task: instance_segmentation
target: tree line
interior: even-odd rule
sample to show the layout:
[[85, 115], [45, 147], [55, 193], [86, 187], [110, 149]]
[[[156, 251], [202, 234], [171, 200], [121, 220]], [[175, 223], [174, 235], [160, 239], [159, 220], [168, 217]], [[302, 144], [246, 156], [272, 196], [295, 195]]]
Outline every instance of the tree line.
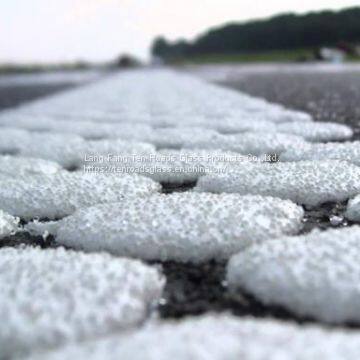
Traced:
[[335, 46], [339, 44], [355, 43], [360, 42], [360, 7], [355, 7], [336, 12], [330, 11], [313, 12], [304, 15], [284, 14], [263, 20], [250, 21], [245, 23], [232, 23], [210, 30], [192, 41], [179, 40], [181, 41], [171, 42], [160, 36], [154, 40], [152, 47], [152, 55], [168, 60], [201, 55], [222, 54], [230, 54], [250, 52], [262, 52], [276, 50], [289, 50], [303, 48], [317, 48], [323, 46]]

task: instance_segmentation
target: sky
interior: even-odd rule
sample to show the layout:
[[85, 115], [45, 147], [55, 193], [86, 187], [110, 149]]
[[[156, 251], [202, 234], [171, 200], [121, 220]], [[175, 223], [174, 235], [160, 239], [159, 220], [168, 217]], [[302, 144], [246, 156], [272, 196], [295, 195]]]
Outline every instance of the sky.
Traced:
[[155, 37], [161, 35], [171, 40], [182, 38], [191, 39], [212, 27], [228, 22], [237, 22], [265, 17], [284, 12], [304, 13], [309, 11], [327, 9], [337, 9], [360, 5], [359, 0], [189, 0], [0, 0], [0, 62], [33, 63], [52, 63], [85, 60], [99, 62], [111, 60], [122, 53], [130, 53], [147, 60], [152, 41]]

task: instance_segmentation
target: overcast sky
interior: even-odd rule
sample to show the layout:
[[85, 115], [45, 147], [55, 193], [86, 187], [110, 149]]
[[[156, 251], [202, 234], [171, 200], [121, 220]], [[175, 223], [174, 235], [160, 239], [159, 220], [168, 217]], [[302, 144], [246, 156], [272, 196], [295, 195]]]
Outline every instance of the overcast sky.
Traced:
[[82, 59], [97, 61], [109, 60], [123, 52], [131, 53], [143, 58], [148, 57], [150, 44], [155, 36], [163, 35], [172, 40], [180, 38], [190, 39], [212, 26], [216, 26], [226, 22], [254, 19], [289, 11], [303, 13], [310, 10], [333, 9], [359, 5], [359, 0], [0, 0], [0, 62], [53, 62], [72, 61]]

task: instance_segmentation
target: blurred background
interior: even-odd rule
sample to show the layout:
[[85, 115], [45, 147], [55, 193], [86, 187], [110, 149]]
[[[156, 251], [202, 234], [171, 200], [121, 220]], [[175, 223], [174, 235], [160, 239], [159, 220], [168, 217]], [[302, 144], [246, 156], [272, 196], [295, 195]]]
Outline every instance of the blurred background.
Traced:
[[[287, 94], [282, 87], [279, 92], [262, 91], [261, 85], [259, 89], [240, 82], [238, 74], [269, 73], [291, 73], [295, 70], [315, 69], [315, 65], [344, 64], [353, 72], [360, 58], [360, 8], [358, 0], [305, 0], [299, 1], [277, 0], [262, 1], [258, 0], [205, 0], [199, 1], [131, 0], [0, 0], [0, 108], [10, 107], [22, 102], [98, 78], [118, 69], [130, 67], [172, 65], [184, 68], [210, 80], [229, 84], [236, 77], [235, 87], [279, 102], [283, 99], [275, 94]], [[290, 104], [309, 111], [307, 99], [299, 104]], [[271, 77], [269, 84], [274, 85]]]
[[[360, 56], [360, 7], [356, 9], [357, 0], [309, 0], [297, 1], [275, 0], [265, 1], [247, 0], [243, 1], [231, 0], [216, 1], [212, 0], [193, 1], [137, 0], [2, 0], [0, 6], [0, 60], [2, 72], [18, 70], [39, 70], [51, 67], [64, 69], [73, 68], [81, 69], [96, 65], [103, 65], [116, 62], [121, 55], [137, 62], [165, 61], [170, 62], [241, 62], [264, 61], [358, 60]], [[123, 66], [128, 62], [123, 58]]]

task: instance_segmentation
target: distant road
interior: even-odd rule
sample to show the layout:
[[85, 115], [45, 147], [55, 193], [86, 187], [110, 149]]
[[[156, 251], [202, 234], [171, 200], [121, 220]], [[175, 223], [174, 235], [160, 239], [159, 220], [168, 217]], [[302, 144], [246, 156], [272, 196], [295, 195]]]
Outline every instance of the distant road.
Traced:
[[279, 103], [291, 108], [305, 111], [313, 115], [317, 121], [331, 121], [345, 123], [354, 127], [356, 138], [360, 140], [360, 64], [339, 64], [315, 63], [313, 64], [277, 64], [217, 65], [193, 66], [186, 69], [191, 73], [197, 75], [209, 81], [221, 84], [228, 87], [246, 92], [254, 96], [261, 97], [273, 102]]
[[70, 83], [61, 83], [59, 84], [38, 84], [32, 85], [30, 84], [22, 86], [23, 85], [18, 85], [0, 86], [0, 110], [17, 106], [24, 102], [33, 100], [41, 97], [50, 95], [59, 91], [65, 90], [74, 86], [74, 84]]
[[[225, 65], [208, 65], [186, 67], [185, 71], [201, 77], [207, 80], [246, 92], [252, 95], [265, 98], [270, 101], [280, 103], [292, 108], [306, 111], [312, 114], [318, 121], [334, 121], [352, 125], [360, 140], [360, 64], [287, 64]], [[9, 108], [34, 99], [68, 89], [83, 83], [97, 79], [104, 74], [93, 72], [70, 72], [62, 73], [53, 73], [21, 75], [6, 75], [0, 76], [0, 109]]]
[[44, 73], [22, 74], [0, 75], [0, 110], [16, 106], [22, 103], [53, 94], [60, 91], [66, 90], [75, 86], [97, 79], [104, 75], [100, 72], [96, 71], [73, 71], [59, 72]]

